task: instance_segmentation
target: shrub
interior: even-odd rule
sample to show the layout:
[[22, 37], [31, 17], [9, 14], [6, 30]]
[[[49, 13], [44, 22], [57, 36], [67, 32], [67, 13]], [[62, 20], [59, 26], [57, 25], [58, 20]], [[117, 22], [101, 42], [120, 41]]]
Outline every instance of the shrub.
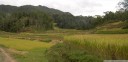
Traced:
[[48, 58], [49, 62], [102, 62], [102, 60], [95, 56], [91, 55], [89, 55], [86, 51], [86, 50], [76, 46], [76, 45], [71, 44], [67, 43], [62, 43], [64, 44], [58, 44], [54, 46], [46, 52], [46, 57]]

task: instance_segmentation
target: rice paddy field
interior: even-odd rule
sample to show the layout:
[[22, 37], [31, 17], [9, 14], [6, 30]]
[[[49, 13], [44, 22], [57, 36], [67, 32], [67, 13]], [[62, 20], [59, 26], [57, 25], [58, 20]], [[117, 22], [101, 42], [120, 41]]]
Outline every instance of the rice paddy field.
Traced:
[[[69, 45], [74, 48], [73, 50], [79, 48], [80, 48], [80, 51], [84, 51], [88, 52], [87, 55], [94, 55], [94, 56], [104, 60], [128, 60], [128, 34], [87, 34], [87, 33], [83, 31], [73, 32], [67, 32], [68, 30], [65, 32], [56, 32], [50, 31], [52, 32], [38, 33], [14, 33], [0, 32], [0, 48], [4, 48], [17, 62], [49, 62], [46, 56], [45, 55], [48, 50], [52, 52], [52, 51], [48, 49], [50, 49], [56, 44], [51, 43], [54, 39], [54, 42], [63, 41], [63, 43], [71, 43], [72, 45], [68, 44], [64, 44], [67, 46], [58, 47], [55, 47], [55, 49], [57, 49], [60, 53], [63, 48], [67, 48]], [[53, 60], [54, 58], [58, 59], [57, 58], [53, 56]], [[1, 55], [0, 56], [0, 58], [3, 58]], [[60, 50], [58, 49], [59, 47], [60, 49]], [[63, 51], [66, 52], [66, 50]], [[58, 53], [56, 52], [55, 52], [53, 53]], [[2, 59], [0, 59], [1, 62]], [[61, 57], [60, 55], [59, 57]]]
[[1, 45], [8, 48], [12, 48], [18, 50], [29, 50], [37, 48], [48, 48], [52, 45], [47, 43], [35, 41], [23, 40], [18, 39], [4, 38], [0, 38], [0, 45]]
[[[53, 45], [53, 44], [45, 42], [42, 42], [34, 40], [33, 41], [31, 40], [18, 39], [12, 38], [6, 38], [0, 37], [0, 47], [5, 49], [7, 53], [8, 52], [17, 62], [47, 62], [47, 58], [45, 58], [45, 51]], [[1, 61], [3, 62], [2, 58], [4, 58], [0, 56], [1, 59], [0, 60]]]
[[89, 34], [87, 35], [77, 35], [65, 36], [64, 38], [66, 42], [72, 43], [79, 46], [84, 49], [88, 51], [89, 53], [90, 54], [95, 55], [105, 60], [116, 60], [116, 59], [120, 60], [124, 60], [128, 59], [128, 34], [113, 34], [115, 35], [109, 34], [104, 35], [106, 34]]

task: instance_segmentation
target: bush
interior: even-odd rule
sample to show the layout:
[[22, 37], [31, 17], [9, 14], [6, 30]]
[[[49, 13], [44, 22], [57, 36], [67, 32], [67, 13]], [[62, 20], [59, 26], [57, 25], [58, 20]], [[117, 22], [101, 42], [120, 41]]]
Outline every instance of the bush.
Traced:
[[54, 46], [48, 50], [47, 49], [46, 56], [48, 58], [49, 62], [101, 62], [103, 61], [98, 58], [94, 56], [90, 55], [86, 52], [87, 51], [81, 48], [76, 46], [76, 45], [65, 43], [61, 44], [58, 44]]

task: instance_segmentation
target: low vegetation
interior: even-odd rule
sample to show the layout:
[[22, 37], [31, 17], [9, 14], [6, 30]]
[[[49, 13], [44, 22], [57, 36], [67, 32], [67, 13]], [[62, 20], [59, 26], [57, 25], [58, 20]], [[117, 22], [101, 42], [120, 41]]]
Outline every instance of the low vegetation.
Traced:
[[8, 48], [12, 48], [18, 50], [28, 50], [36, 48], [41, 48], [39, 47], [46, 48], [47, 48], [51, 46], [50, 44], [42, 42], [35, 41], [23, 40], [16, 39], [6, 38], [0, 38], [0, 45], [1, 45]]
[[119, 30], [115, 29], [116, 30], [112, 29], [114, 30], [98, 30], [94, 33], [101, 34], [128, 34], [128, 29], [117, 29]]
[[86, 50], [87, 49], [79, 48], [79, 46], [69, 43], [61, 43], [63, 44], [58, 44], [52, 47], [48, 50], [46, 52], [46, 57], [48, 58], [48, 62], [101, 62], [104, 61], [96, 56], [89, 54], [88, 53]]
[[28, 51], [27, 52], [27, 53], [20, 55], [22, 54], [18, 54], [12, 53], [13, 57], [19, 62], [48, 62], [48, 60], [45, 55], [45, 53], [48, 48], [34, 48], [36, 49], [32, 49]]
[[47, 58], [45, 56], [45, 51], [53, 45], [53, 44], [42, 42], [38, 41], [26, 40], [17, 39], [9, 38], [1, 38], [0, 36], [0, 46], [6, 49], [8, 53], [9, 52], [13, 57], [14, 58], [19, 62], [37, 62], [35, 61], [40, 62], [47, 62]]

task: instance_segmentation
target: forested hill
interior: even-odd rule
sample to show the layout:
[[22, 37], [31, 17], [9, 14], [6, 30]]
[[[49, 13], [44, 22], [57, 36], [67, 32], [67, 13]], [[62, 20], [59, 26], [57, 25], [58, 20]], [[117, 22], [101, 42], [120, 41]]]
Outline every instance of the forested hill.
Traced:
[[0, 5], [0, 12], [3, 13], [10, 13], [14, 12], [17, 8], [16, 6], [4, 5]]
[[46, 30], [53, 29], [53, 21], [54, 19], [52, 18], [52, 14], [60, 14], [64, 13], [64, 12], [54, 9], [43, 6], [36, 6], [28, 5], [17, 7], [18, 6], [4, 5], [0, 5], [0, 30], [11, 32], [18, 32], [22, 31], [35, 30]]
[[8, 5], [0, 5], [0, 30], [10, 32], [20, 32], [24, 31], [39, 30], [50, 30], [54, 28], [55, 26], [61, 28], [67, 29], [71, 29], [86, 30], [96, 28], [98, 26], [103, 26], [105, 23], [105, 25], [110, 23], [117, 22], [124, 22], [121, 27], [121, 29], [127, 29], [128, 27], [128, 11], [126, 10], [122, 11], [112, 12], [111, 11], [105, 12], [105, 16], [100, 16], [100, 15], [93, 17], [95, 16], [75, 16], [68, 12], [64, 12], [56, 9], [45, 7], [47, 6], [40, 6], [42, 5], [36, 6], [28, 5], [20, 6], [20, 7]]
[[43, 11], [47, 13], [53, 13], [58, 14], [65, 13], [61, 11], [56, 9], [45, 7], [47, 6], [40, 6], [42, 5], [36, 6], [28, 5], [20, 6], [20, 7], [8, 5], [0, 5], [0, 12], [10, 13], [15, 11], [19, 9], [26, 10], [32, 10], [37, 9]]
[[[27, 5], [18, 7], [9, 5], [0, 5], [0, 30], [11, 32], [18, 32], [22, 31], [35, 30], [39, 30], [37, 29], [42, 30], [40, 29], [45, 30], [53, 29], [53, 27], [56, 26], [61, 28], [72, 29], [88, 29], [93, 27], [95, 27], [90, 25], [91, 21], [93, 21], [94, 18], [92, 17], [74, 16], [70, 13], [68, 12], [63, 12], [59, 10], [51, 8], [50, 8], [43, 6], [37, 6]], [[57, 24], [55, 25], [53, 26], [53, 24]], [[88, 19], [85, 19], [86, 18]]]

